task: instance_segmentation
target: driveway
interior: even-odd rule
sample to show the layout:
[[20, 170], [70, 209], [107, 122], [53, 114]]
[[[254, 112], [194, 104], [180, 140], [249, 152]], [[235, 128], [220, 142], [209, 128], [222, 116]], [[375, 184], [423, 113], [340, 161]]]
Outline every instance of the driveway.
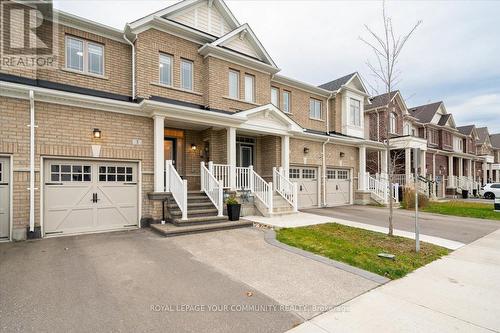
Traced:
[[[379, 284], [356, 275], [278, 248], [265, 243], [262, 230], [246, 229], [190, 235], [176, 238], [164, 238], [146, 230], [54, 238], [36, 241], [0, 244], [0, 331], [47, 331], [56, 332], [79, 331], [160, 331], [183, 332], [284, 332], [320, 312], [316, 310], [273, 310], [284, 304], [303, 306], [335, 306], [369, 290]], [[242, 306], [263, 306], [266, 310], [240, 311]]]
[[[419, 219], [420, 233], [424, 235], [433, 236], [468, 244], [500, 228], [500, 221], [486, 220], [427, 213], [419, 212]], [[342, 219], [378, 226], [387, 227], [388, 221], [388, 209], [386, 208], [367, 206], [345, 206], [341, 207], [323, 208], [303, 210], [306, 212], [323, 216]], [[408, 210], [394, 209], [394, 228], [405, 231], [414, 232], [414, 212]]]

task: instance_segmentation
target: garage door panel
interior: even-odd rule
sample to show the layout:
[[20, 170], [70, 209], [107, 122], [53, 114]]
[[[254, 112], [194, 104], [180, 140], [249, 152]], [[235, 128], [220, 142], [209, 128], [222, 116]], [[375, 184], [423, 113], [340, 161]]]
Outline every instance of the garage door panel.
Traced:
[[298, 191], [298, 208], [302, 209], [305, 208], [318, 207], [318, 175], [317, 168], [305, 167], [290, 167], [289, 177], [291, 181], [297, 183]]
[[62, 160], [64, 161], [48, 160], [46, 164], [45, 180], [47, 181], [44, 194], [44, 229], [46, 233], [61, 233], [65, 234], [78, 233], [117, 229], [138, 224], [138, 187], [136, 183], [129, 183], [137, 180], [137, 164], [133, 163], [119, 162], [75, 161]]
[[326, 205], [333, 206], [350, 204], [351, 200], [351, 189], [352, 183], [349, 176], [351, 171], [347, 169], [327, 169], [326, 192]]
[[8, 238], [10, 235], [10, 158], [0, 157], [0, 238]]

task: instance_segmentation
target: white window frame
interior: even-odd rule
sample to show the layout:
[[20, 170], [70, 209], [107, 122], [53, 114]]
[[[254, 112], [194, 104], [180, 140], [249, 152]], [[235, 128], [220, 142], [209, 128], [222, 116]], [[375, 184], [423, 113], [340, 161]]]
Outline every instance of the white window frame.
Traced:
[[[244, 80], [245, 85], [244, 100], [247, 102], [254, 103], [255, 101], [255, 76], [250, 74], [245, 73]], [[251, 96], [248, 95], [247, 85], [248, 87], [247, 77], [249, 80], [250, 78], [252, 83], [251, 86]]]
[[317, 179], [317, 170], [313, 168], [303, 168], [302, 171], [302, 179], [315, 180]]
[[[159, 74], [158, 79], [159, 77], [159, 83], [163, 85], [169, 86], [173, 86], [173, 72], [174, 60], [172, 55], [164, 53], [160, 53], [159, 56], [159, 64], [158, 71], [159, 69]], [[170, 60], [170, 83], [166, 83], [161, 81], [161, 76], [162, 66], [161, 68], [162, 62], [162, 58], [169, 58]]]
[[[66, 34], [65, 39], [65, 47], [64, 45], [65, 53], [65, 69], [85, 74], [103, 77], [105, 74], [105, 45], [92, 41], [87, 40]], [[82, 70], [69, 67], [68, 64], [68, 54], [67, 49], [69, 40], [74, 40], [82, 43], [83, 47], [83, 53], [82, 58], [83, 66]], [[100, 47], [102, 50], [102, 73], [95, 73], [89, 71], [89, 47], [88, 49], [89, 44]]]
[[[240, 99], [240, 72], [236, 70], [230, 69], [228, 75], [228, 96], [235, 99]], [[236, 96], [233, 96], [231, 93], [231, 74], [235, 74], [236, 76]]]
[[[193, 91], [194, 89], [194, 62], [188, 59], [186, 59], [182, 58], [180, 62], [180, 73], [181, 89], [189, 91]], [[191, 87], [187, 88], [184, 86], [183, 71], [183, 63], [190, 64], [191, 68]]]
[[[277, 107], [278, 108], [280, 108], [280, 97], [279, 88], [275, 87], [271, 87], [271, 103]], [[273, 102], [273, 98], [274, 96], [276, 100], [274, 101]]]
[[[92, 165], [83, 162], [81, 163], [54, 163], [50, 164], [49, 169], [50, 177], [50, 181], [60, 183], [66, 182], [75, 183], [87, 183], [92, 182]], [[69, 175], [70, 180], [63, 180], [62, 177], [63, 173], [65, 175]], [[62, 166], [69, 167], [69, 171], [63, 171]], [[81, 167], [81, 171], [76, 171], [74, 168]], [[75, 176], [81, 176], [80, 180], [74, 179]], [[87, 172], [85, 172], [85, 167], [89, 168]], [[55, 166], [58, 170], [53, 170]], [[57, 179], [52, 178], [57, 175]], [[84, 177], [88, 176], [87, 181]]]
[[[115, 183], [120, 182], [127, 183], [134, 182], [134, 167], [132, 166], [100, 164], [97, 171], [98, 171], [97, 180], [98, 182]], [[124, 172], [118, 172], [118, 168], [124, 168]], [[118, 176], [124, 176], [123, 180], [118, 180]], [[100, 180], [103, 175], [106, 180]], [[110, 177], [114, 177], [114, 180], [110, 180]], [[101, 168], [106, 168], [103, 172]], [[110, 170], [114, 168], [114, 171]]]
[[[291, 113], [291, 92], [289, 91], [284, 90], [283, 93], [283, 112], [287, 113]], [[287, 98], [284, 97], [287, 96]]]
[[311, 98], [310, 97], [309, 108], [309, 118], [311, 119], [318, 120], [322, 120], [322, 101], [317, 99]]
[[389, 127], [390, 133], [395, 134], [397, 133], [397, 114], [394, 112], [390, 112], [390, 122], [389, 120], [390, 129]]
[[359, 127], [361, 127], [361, 101], [357, 99], [349, 97], [349, 125]]

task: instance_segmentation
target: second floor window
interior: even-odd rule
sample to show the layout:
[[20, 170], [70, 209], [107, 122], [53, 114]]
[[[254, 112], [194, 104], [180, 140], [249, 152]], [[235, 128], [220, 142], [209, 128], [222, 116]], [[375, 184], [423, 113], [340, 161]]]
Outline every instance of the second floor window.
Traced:
[[310, 108], [309, 112], [310, 118], [320, 120], [321, 118], [321, 114], [322, 102], [318, 100], [314, 99], [310, 99]]
[[229, 88], [229, 97], [236, 99], [239, 99], [239, 72], [230, 69], [228, 78]]
[[254, 76], [247, 74], [245, 76], [245, 101], [250, 102], [254, 102], [255, 100], [255, 95], [254, 91], [255, 87], [255, 80]]
[[395, 113], [391, 112], [390, 115], [390, 133], [396, 133], [397, 125], [397, 118]]
[[181, 88], [187, 90], [193, 90], [193, 62], [188, 60], [182, 59], [181, 62]]
[[437, 140], [438, 139], [435, 131], [431, 129], [429, 129], [428, 132], [428, 141], [432, 144], [436, 144], [438, 143]]
[[292, 112], [291, 111], [290, 107], [291, 99], [291, 93], [287, 91], [284, 91], [283, 94], [283, 112], [288, 113]]
[[360, 101], [355, 99], [350, 98], [350, 125], [361, 127], [361, 114]]
[[171, 86], [172, 84], [172, 57], [168, 55], [164, 54], [160, 54], [159, 60], [160, 82], [162, 84]]
[[91, 74], [102, 75], [104, 74], [104, 47], [102, 45], [77, 38], [68, 36], [66, 39], [66, 68]]
[[279, 89], [274, 87], [273, 87], [271, 89], [271, 103], [277, 107], [280, 108], [279, 99]]

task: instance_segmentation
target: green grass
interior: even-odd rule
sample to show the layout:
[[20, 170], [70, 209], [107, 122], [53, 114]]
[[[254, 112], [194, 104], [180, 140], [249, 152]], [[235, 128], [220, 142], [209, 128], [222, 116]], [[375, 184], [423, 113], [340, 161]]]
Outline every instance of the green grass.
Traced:
[[[346, 226], [334, 223], [326, 224], [297, 228], [285, 228], [277, 231], [277, 238], [280, 242], [354, 266], [392, 279], [400, 278], [412, 271], [449, 253], [449, 250], [438, 246], [426, 243], [421, 243], [421, 249], [419, 253], [415, 252], [415, 240], [399, 237], [391, 237], [384, 234]], [[380, 252], [395, 254], [396, 260], [377, 257]]]
[[426, 212], [433, 213], [458, 216], [475, 218], [496, 220], [500, 220], [500, 213], [493, 210], [493, 201], [491, 204], [470, 202], [458, 201], [451, 201], [447, 202], [430, 202], [428, 206], [422, 210]]

